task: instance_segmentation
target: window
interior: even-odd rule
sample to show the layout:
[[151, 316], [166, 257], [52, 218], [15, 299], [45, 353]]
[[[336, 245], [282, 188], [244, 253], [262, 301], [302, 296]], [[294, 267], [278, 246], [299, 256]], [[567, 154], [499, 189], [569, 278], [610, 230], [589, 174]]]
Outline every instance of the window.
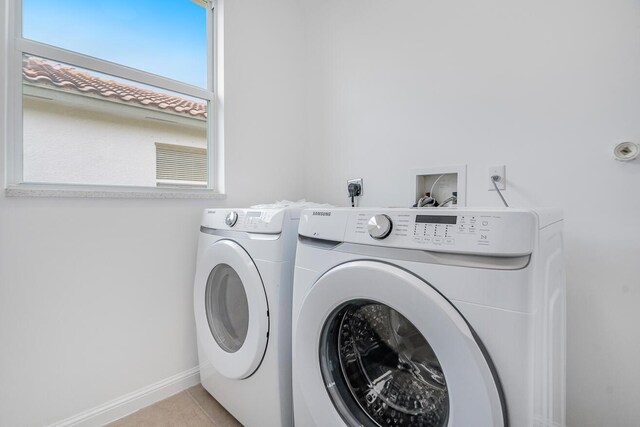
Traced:
[[220, 192], [215, 183], [221, 169], [217, 163], [214, 122], [215, 116], [213, 26], [214, 19], [213, 0], [175, 0], [168, 2], [157, 0], [67, 0], [60, 2], [45, 0], [10, 0], [14, 9], [12, 58], [14, 66], [10, 75], [10, 101], [15, 107], [10, 123], [16, 124], [9, 136], [8, 187], [72, 189], [85, 188], [91, 190], [162, 192], [169, 188], [173, 191]]

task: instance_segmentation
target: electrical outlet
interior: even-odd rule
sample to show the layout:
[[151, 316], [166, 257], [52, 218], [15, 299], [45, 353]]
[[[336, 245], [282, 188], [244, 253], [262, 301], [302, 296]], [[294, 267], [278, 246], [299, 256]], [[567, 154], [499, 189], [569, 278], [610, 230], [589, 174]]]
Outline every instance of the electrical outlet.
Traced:
[[496, 182], [497, 187], [501, 190], [506, 190], [506, 165], [501, 165], [499, 166], [495, 166], [489, 167], [488, 173], [489, 187], [489, 191], [495, 191], [495, 187], [491, 181], [493, 176], [497, 176], [500, 178]]
[[355, 194], [355, 196], [362, 196], [363, 194], [363, 179], [361, 178], [357, 179], [352, 179], [348, 180], [347, 184], [355, 184], [359, 185], [359, 193]]

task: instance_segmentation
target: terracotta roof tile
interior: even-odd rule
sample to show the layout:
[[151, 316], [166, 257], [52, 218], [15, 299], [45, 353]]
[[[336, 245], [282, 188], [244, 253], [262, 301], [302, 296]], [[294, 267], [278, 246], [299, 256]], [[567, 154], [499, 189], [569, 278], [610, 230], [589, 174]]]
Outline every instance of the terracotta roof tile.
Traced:
[[81, 71], [72, 67], [60, 65], [37, 57], [25, 56], [23, 63], [23, 79], [36, 85], [46, 86], [46, 85], [86, 94], [90, 94], [129, 103], [135, 103], [150, 108], [155, 108], [161, 110], [171, 110], [176, 113], [190, 116], [203, 118], [207, 117], [207, 104], [130, 85], [96, 76], [85, 71]]

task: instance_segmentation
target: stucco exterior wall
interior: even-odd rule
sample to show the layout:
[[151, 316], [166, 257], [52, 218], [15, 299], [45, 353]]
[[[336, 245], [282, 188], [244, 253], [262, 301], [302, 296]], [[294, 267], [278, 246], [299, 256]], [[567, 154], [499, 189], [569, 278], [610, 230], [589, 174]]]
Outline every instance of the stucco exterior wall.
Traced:
[[34, 183], [67, 183], [99, 185], [156, 186], [156, 164], [155, 143], [173, 144], [206, 148], [206, 121], [189, 119], [193, 124], [164, 122], [154, 118], [144, 109], [97, 100], [79, 106], [57, 100], [50, 100], [25, 96], [23, 101], [24, 111], [23, 127], [24, 131], [24, 181]]

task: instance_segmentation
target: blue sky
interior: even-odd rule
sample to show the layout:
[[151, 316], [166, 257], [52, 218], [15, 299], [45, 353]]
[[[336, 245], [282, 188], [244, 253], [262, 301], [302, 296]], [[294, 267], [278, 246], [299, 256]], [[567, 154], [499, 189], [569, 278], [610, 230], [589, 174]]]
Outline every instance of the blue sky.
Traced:
[[202, 87], [206, 87], [206, 13], [205, 8], [189, 0], [23, 0], [23, 37], [154, 73]]

